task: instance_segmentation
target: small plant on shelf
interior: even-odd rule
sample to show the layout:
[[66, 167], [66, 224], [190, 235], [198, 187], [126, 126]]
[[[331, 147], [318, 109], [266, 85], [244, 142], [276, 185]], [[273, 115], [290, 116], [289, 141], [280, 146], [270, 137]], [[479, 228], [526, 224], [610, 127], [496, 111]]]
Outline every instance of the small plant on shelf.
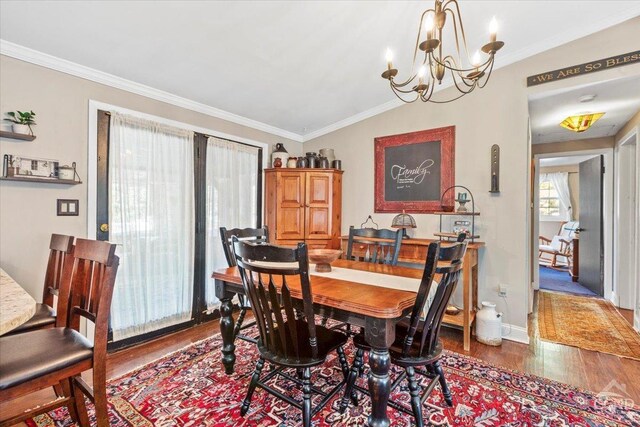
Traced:
[[32, 111], [24, 112], [18, 111], [6, 113], [8, 117], [3, 120], [13, 122], [12, 128], [14, 133], [34, 135], [31, 126], [36, 124], [34, 118], [36, 114]]

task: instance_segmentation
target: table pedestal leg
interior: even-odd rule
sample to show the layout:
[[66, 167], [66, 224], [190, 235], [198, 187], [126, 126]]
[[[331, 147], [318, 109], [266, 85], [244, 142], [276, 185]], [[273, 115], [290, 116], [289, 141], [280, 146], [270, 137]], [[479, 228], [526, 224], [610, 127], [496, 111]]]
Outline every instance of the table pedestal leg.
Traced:
[[222, 361], [225, 368], [225, 373], [229, 375], [233, 374], [236, 357], [235, 358], [234, 329], [234, 320], [232, 314], [233, 309], [232, 298], [226, 297], [221, 300], [221, 311], [220, 328], [223, 342], [222, 351]]
[[391, 385], [391, 381], [389, 376], [390, 364], [391, 364], [388, 349], [372, 349], [369, 356], [370, 368], [370, 373], [368, 383], [372, 401], [372, 412], [368, 419], [368, 425], [371, 427], [388, 427], [390, 423], [387, 413], [387, 407]]
[[391, 389], [391, 381], [389, 375], [391, 363], [390, 357], [388, 349], [395, 340], [395, 321], [390, 319], [365, 318], [365, 339], [372, 348], [369, 355], [370, 373], [368, 380], [369, 390], [372, 402], [371, 414], [368, 418], [368, 425], [371, 427], [390, 427], [390, 421], [387, 415], [387, 406]]

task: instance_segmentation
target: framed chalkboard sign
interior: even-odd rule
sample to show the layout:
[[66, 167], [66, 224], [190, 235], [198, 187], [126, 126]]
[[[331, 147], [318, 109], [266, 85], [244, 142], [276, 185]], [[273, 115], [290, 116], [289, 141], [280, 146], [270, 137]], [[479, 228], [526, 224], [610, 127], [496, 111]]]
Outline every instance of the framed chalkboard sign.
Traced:
[[[423, 213], [441, 211], [441, 196], [445, 189], [455, 184], [455, 167], [454, 163], [455, 151], [455, 126], [446, 127], [404, 134], [375, 138], [375, 212], [402, 212]], [[452, 195], [450, 200], [444, 200], [445, 204], [454, 206]]]

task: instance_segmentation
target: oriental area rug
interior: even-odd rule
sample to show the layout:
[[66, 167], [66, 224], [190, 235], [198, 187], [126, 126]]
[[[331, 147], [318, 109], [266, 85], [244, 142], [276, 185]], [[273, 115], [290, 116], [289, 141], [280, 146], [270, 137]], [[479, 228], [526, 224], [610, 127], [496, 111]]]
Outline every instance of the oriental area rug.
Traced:
[[[244, 419], [240, 414], [240, 404], [244, 398], [257, 355], [255, 344], [237, 340], [235, 374], [226, 376], [221, 363], [221, 336], [216, 335], [208, 339], [198, 342], [108, 382], [111, 425], [120, 427], [211, 426], [256, 426], [301, 426], [301, 412], [257, 388], [249, 412]], [[449, 426], [640, 426], [640, 408], [622, 399], [618, 400], [609, 395], [598, 395], [550, 380], [493, 366], [474, 358], [447, 351], [442, 362], [454, 400], [453, 407], [446, 406], [438, 385], [424, 405], [425, 424]], [[370, 400], [361, 394], [359, 407], [352, 404], [343, 416], [337, 412], [340, 393], [312, 420], [314, 427], [337, 426], [364, 426], [370, 410]], [[312, 379], [315, 387], [328, 388], [340, 381], [342, 376], [335, 352], [324, 365], [314, 369]], [[65, 427], [74, 425], [65, 408], [28, 420], [28, 426]], [[389, 407], [391, 426], [404, 427], [415, 425], [411, 417]], [[291, 383], [274, 378], [272, 386], [285, 393], [301, 394]], [[400, 386], [392, 395], [393, 399], [405, 404], [409, 402], [408, 388]], [[353, 348], [349, 345], [346, 351], [350, 364], [353, 357]], [[366, 386], [366, 380], [362, 378], [359, 385]]]
[[640, 360], [640, 336], [615, 308], [612, 303], [603, 299], [577, 296], [557, 293], [540, 291], [538, 298], [538, 326], [541, 339], [581, 348], [615, 355]]

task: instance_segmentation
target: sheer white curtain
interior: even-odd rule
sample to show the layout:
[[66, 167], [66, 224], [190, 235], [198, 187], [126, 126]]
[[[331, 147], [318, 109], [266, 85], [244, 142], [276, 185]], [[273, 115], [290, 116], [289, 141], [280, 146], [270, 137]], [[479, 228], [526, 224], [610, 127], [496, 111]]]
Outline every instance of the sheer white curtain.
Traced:
[[114, 291], [111, 313], [114, 340], [119, 340], [190, 320], [192, 316], [195, 223], [193, 133], [188, 131], [133, 117], [112, 112], [111, 119], [109, 155], [109, 196], [110, 240], [119, 244], [118, 249], [121, 260]]
[[572, 219], [572, 210], [569, 185], [567, 172], [557, 172], [555, 173], [549, 173], [545, 174], [545, 179], [549, 181], [556, 190], [558, 196], [560, 207], [560, 219], [563, 221], [568, 221]]
[[223, 226], [229, 229], [238, 228], [256, 227], [257, 212], [258, 172], [258, 148], [217, 138], [211, 137], [207, 141], [206, 170], [206, 261], [207, 283], [205, 295], [208, 310], [219, 306], [219, 301], [215, 295], [214, 280], [210, 278], [211, 272], [227, 265], [218, 228]]

